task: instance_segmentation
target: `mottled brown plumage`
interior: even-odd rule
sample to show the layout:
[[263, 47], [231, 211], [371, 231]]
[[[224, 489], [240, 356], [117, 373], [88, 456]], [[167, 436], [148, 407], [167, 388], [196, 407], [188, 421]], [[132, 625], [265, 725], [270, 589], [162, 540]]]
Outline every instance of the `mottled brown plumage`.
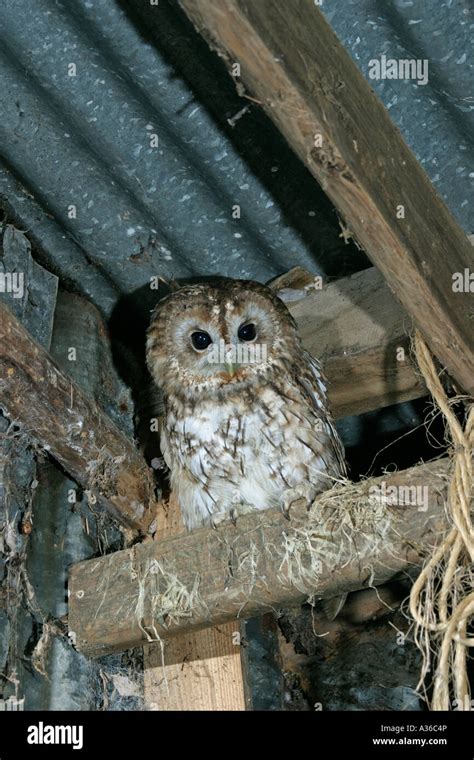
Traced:
[[248, 511], [280, 505], [287, 513], [292, 502], [301, 497], [310, 504], [317, 493], [326, 489], [345, 472], [343, 450], [326, 403], [326, 389], [319, 365], [302, 347], [294, 321], [283, 302], [269, 289], [257, 282], [223, 279], [220, 284], [186, 285], [159, 302], [153, 314], [147, 341], [147, 362], [153, 378], [163, 394], [164, 412], [161, 427], [161, 450], [170, 471], [171, 487], [177, 496], [186, 526], [191, 529]]

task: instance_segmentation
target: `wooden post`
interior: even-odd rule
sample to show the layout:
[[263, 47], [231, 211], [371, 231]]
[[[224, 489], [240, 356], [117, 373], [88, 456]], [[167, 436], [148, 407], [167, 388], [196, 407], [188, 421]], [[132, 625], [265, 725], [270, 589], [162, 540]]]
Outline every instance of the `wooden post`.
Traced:
[[455, 282], [472, 270], [472, 253], [466, 236], [435, 191], [429, 179], [393, 124], [387, 112], [312, 0], [261, 0], [255, 3], [242, 0], [180, 0], [181, 5], [198, 29], [230, 66], [239, 63], [242, 80], [254, 100], [262, 105], [340, 212], [350, 229], [423, 334], [433, 352], [445, 366], [463, 391], [474, 396], [474, 331], [472, 327], [474, 295], [468, 287], [460, 287]]
[[[145, 700], [147, 708], [162, 711], [184, 710], [241, 711], [246, 707], [244, 672], [239, 643], [239, 625], [237, 621], [198, 631], [190, 631], [160, 644], [148, 644], [144, 646]], [[171, 498], [167, 511], [161, 510], [158, 519], [158, 527], [155, 536], [156, 541], [186, 533], [176, 500]]]
[[151, 472], [137, 450], [94, 401], [90, 400], [68, 376], [64, 374], [42, 346], [36, 343], [17, 319], [4, 304], [0, 304], [0, 406], [11, 421], [18, 422], [39, 446], [49, 452], [75, 479], [81, 486], [90, 491], [117, 520], [127, 526], [145, 533], [154, 527], [157, 506]]
[[279, 510], [272, 509], [239, 518], [236, 525], [224, 524], [217, 529], [204, 529], [144, 544], [97, 559], [88, 560], [72, 566], [69, 581], [69, 629], [78, 649], [85, 654], [94, 656], [168, 638], [173, 635], [199, 630], [284, 607], [300, 604], [308, 598], [330, 598], [345, 592], [383, 583], [399, 572], [413, 570], [432, 549], [449, 528], [445, 513], [446, 485], [449, 464], [448, 460], [439, 460], [388, 476], [369, 480], [326, 492], [317, 498], [311, 511], [295, 506], [289, 523]]

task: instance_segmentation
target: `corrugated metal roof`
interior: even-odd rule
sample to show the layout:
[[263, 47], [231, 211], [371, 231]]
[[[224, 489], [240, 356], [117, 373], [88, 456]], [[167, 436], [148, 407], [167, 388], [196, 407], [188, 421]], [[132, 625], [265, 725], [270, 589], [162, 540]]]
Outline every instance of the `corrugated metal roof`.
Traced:
[[[264, 116], [254, 108], [231, 127], [227, 120], [249, 103], [238, 98], [232, 83], [174, 4], [160, 3], [154, 22], [160, 33], [151, 45], [119, 4], [105, 0], [70, 4], [33, 0], [24, 14], [14, 0], [7, 0], [2, 13], [1, 62], [3, 85], [1, 90], [3, 170], [0, 179], [0, 190], [34, 238], [43, 261], [64, 280], [86, 294], [107, 314], [118, 296], [145, 285], [156, 274], [175, 277], [216, 273], [265, 280], [298, 263], [310, 269], [338, 271], [332, 256], [347, 259], [337, 219], [325, 197]], [[201, 77], [198, 98], [192, 87], [168, 59], [171, 53], [179, 56], [188, 45], [186, 75], [192, 63], [193, 77]], [[233, 206], [241, 207], [241, 219], [233, 219]], [[365, 265], [359, 254], [355, 267]]]

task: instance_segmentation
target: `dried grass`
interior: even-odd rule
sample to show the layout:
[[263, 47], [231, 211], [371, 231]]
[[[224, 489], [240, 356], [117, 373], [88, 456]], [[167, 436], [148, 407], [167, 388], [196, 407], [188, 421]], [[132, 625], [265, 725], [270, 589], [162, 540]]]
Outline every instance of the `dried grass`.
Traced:
[[[414, 342], [417, 361], [429, 391], [445, 419], [451, 442], [451, 468], [447, 502], [447, 511], [452, 527], [445, 539], [426, 563], [414, 584], [410, 596], [410, 612], [415, 622], [415, 640], [422, 653], [423, 663], [419, 685], [432, 710], [472, 710], [471, 692], [467, 672], [469, 650], [474, 644], [471, 622], [474, 616], [474, 529], [471, 515], [473, 488], [474, 408], [471, 399], [460, 398], [448, 399], [441, 384], [431, 354], [418, 332]], [[464, 430], [451, 408], [461, 401], [466, 404], [467, 412]], [[434, 689], [430, 700], [427, 695], [431, 684]], [[433, 671], [435, 676], [430, 684], [429, 677]]]

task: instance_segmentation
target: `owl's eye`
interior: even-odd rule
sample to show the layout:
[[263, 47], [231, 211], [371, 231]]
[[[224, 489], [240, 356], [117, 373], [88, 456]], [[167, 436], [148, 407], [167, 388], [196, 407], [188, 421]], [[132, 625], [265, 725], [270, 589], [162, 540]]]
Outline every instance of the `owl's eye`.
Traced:
[[196, 350], [201, 351], [205, 350], [212, 342], [210, 335], [206, 332], [202, 331], [196, 331], [191, 334], [191, 340], [193, 345]]
[[245, 341], [251, 341], [255, 339], [257, 334], [256, 328], [255, 324], [251, 323], [247, 323], [240, 326], [238, 330], [238, 336], [240, 340]]

